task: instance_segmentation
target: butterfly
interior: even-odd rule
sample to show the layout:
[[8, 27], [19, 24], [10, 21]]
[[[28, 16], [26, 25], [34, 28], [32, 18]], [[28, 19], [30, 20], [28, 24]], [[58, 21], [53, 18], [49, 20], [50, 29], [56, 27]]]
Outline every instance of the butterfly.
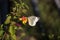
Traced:
[[35, 16], [32, 16], [28, 17], [28, 24], [31, 26], [35, 26], [39, 19], [40, 18]]

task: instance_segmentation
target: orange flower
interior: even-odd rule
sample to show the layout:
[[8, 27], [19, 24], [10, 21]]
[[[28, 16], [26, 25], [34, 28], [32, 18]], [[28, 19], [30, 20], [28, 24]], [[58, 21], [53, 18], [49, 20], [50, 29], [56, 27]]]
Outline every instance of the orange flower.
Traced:
[[22, 19], [22, 23], [25, 24], [27, 23], [27, 17], [23, 16]]
[[24, 16], [21, 18], [18, 19], [21, 20], [23, 24], [26, 24], [27, 22], [27, 17]]

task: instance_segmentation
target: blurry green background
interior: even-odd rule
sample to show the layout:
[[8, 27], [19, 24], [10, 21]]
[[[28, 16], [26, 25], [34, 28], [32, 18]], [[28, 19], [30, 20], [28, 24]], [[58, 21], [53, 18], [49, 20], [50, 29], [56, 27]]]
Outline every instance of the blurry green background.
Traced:
[[[27, 24], [29, 23], [23, 24], [22, 23], [18, 18], [22, 17], [23, 16], [29, 17], [30, 16], [34, 15], [34, 12], [31, 4], [31, 0], [10, 0], [11, 4], [10, 9], [10, 13], [9, 13], [6, 15], [7, 17], [3, 25], [2, 23], [0, 26], [0, 40], [39, 40], [37, 39], [42, 40], [60, 40], [60, 18], [59, 18], [57, 9], [56, 5], [55, 5], [53, 0], [38, 0], [38, 6], [40, 14], [40, 18], [39, 22], [40, 20], [42, 24], [41, 23], [41, 28], [42, 26], [44, 31], [45, 30], [44, 32], [39, 31], [42, 30], [40, 28], [36, 26], [35, 27], [31, 27]], [[6, 33], [3, 29], [3, 26], [7, 27], [6, 29]], [[19, 26], [16, 25], [17, 23], [18, 25]]]

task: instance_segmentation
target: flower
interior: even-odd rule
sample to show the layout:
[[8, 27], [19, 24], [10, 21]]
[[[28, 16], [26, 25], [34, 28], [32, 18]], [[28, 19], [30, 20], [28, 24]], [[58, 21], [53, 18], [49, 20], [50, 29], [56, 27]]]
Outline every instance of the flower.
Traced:
[[18, 19], [21, 21], [22, 21], [23, 24], [26, 24], [27, 22], [27, 17], [23, 16], [23, 17]]
[[27, 17], [24, 17], [23, 15], [22, 19], [22, 23], [25, 24], [27, 23]]

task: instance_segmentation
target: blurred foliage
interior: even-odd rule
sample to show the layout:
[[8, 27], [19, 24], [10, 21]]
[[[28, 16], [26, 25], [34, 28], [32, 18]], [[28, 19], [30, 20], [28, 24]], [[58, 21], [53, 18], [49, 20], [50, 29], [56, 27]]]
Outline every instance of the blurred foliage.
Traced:
[[[59, 27], [60, 25], [60, 18], [59, 20], [57, 9], [54, 3], [54, 1], [50, 0], [51, 1], [47, 0], [43, 0], [45, 1], [40, 1], [39, 8], [40, 6], [41, 15], [42, 19], [46, 24], [47, 25], [51, 25], [52, 27], [56, 27], [54, 26]], [[43, 2], [44, 2], [44, 3], [43, 4]]]
[[[46, 32], [38, 32], [38, 30], [37, 29], [40, 27], [35, 26], [35, 27], [30, 27], [29, 25], [27, 25], [27, 23], [25, 24], [22, 23], [22, 21], [21, 22], [19, 18], [21, 18], [22, 16], [25, 16], [28, 17], [28, 16], [31, 16], [35, 14], [33, 13], [31, 2], [30, 0], [10, 0], [10, 1], [12, 3], [10, 7], [10, 13], [6, 15], [7, 17], [5, 21], [4, 24], [0, 25], [0, 40], [2, 39], [2, 40], [26, 40], [26, 39], [29, 40], [28, 38], [31, 38], [31, 36], [33, 36], [32, 40], [36, 36], [37, 39], [38, 39], [37, 37], [41, 38], [41, 40], [43, 40], [45, 38], [45, 40], [47, 40], [47, 38], [43, 36], [48, 36], [49, 40], [55, 40], [56, 39], [59, 40], [60, 39], [60, 18], [58, 17], [57, 7], [55, 5], [53, 0], [39, 0], [38, 7], [39, 7], [39, 11], [40, 11], [40, 18], [41, 18], [40, 21], [43, 23], [43, 26]], [[3, 26], [7, 25], [7, 27], [9, 27], [9, 28], [7, 28], [8, 29], [9, 34], [5, 32], [3, 29]], [[53, 37], [58, 36], [56, 38]], [[39, 29], [39, 31], [42, 29]], [[4, 32], [6, 33], [4, 34]], [[8, 26], [9, 23], [9, 26]], [[6, 35], [4, 36], [4, 35]], [[3, 34], [4, 34], [4, 35]], [[30, 36], [31, 35], [31, 36]], [[42, 37], [42, 38], [41, 38]]]

